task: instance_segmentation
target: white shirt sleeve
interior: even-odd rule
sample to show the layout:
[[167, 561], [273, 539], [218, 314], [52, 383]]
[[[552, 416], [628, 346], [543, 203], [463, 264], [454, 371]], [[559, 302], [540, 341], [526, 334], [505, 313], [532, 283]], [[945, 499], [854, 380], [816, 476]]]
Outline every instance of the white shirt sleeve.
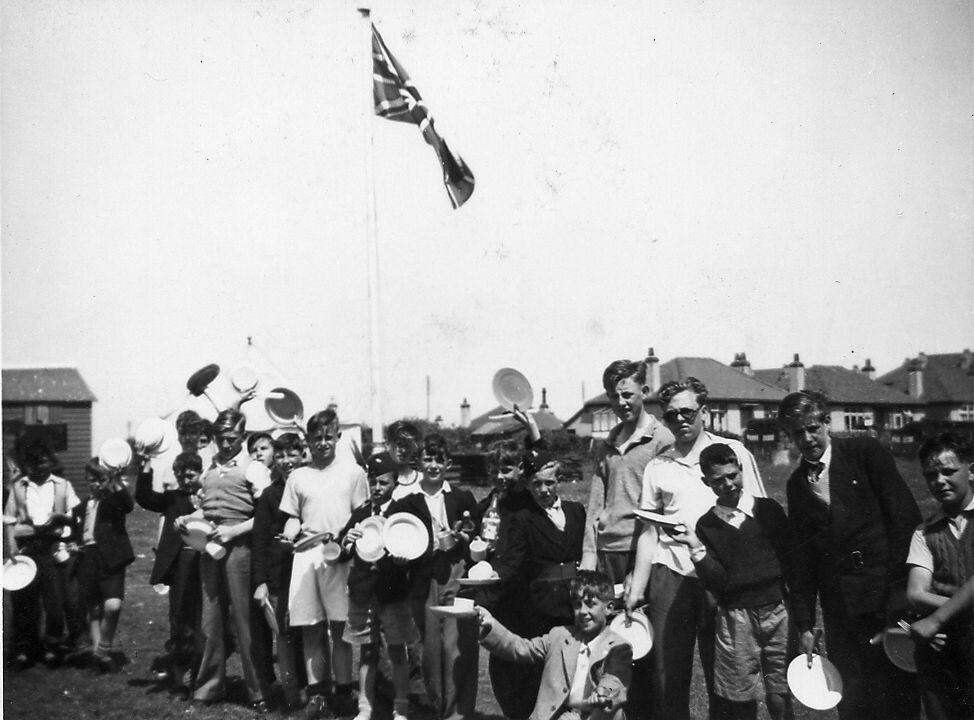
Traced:
[[921, 524], [914, 532], [911, 538], [906, 564], [915, 566], [929, 570], [931, 573], [934, 571], [932, 554], [923, 534], [923, 527]]
[[655, 459], [652, 459], [647, 465], [644, 471], [641, 494], [639, 504], [640, 509], [645, 510], [657, 511], [661, 505], [661, 500], [659, 491], [655, 483], [654, 471]]
[[66, 503], [69, 511], [79, 506], [81, 502], [74, 489], [71, 483], [66, 481]]
[[358, 476], [353, 486], [351, 496], [353, 510], [359, 507], [368, 499], [370, 495], [367, 477], [365, 472], [360, 469]]
[[754, 497], [768, 497], [755, 459], [751, 452], [746, 449], [743, 445], [738, 443], [733, 447], [742, 467], [743, 479], [743, 488]]
[[300, 501], [295, 484], [295, 472], [285, 481], [285, 486], [279, 508], [280, 511], [290, 516], [300, 519]]

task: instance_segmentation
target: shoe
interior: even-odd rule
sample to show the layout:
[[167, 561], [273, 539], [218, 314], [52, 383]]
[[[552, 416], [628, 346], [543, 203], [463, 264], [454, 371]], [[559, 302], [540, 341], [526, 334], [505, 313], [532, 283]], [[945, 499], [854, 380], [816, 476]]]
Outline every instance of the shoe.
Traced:
[[42, 659], [45, 665], [46, 665], [50, 668], [57, 668], [61, 663], [62, 659], [60, 655], [52, 650], [48, 650], [43, 653]]
[[408, 720], [407, 716], [404, 714], [394, 711], [392, 715], [392, 720]]
[[261, 700], [255, 701], [249, 704], [250, 709], [259, 714], [265, 714], [271, 711], [271, 707], [267, 700]]
[[305, 710], [306, 712], [306, 717], [313, 718], [333, 718], [334, 716], [329, 705], [328, 699], [324, 695], [316, 694], [309, 697]]
[[109, 655], [96, 653], [94, 656], [95, 664], [98, 671], [102, 673], [114, 673], [118, 672], [118, 666], [114, 659]]
[[21, 671], [26, 670], [34, 664], [34, 660], [26, 653], [22, 652], [17, 654], [12, 658], [11, 662], [14, 670]]
[[355, 716], [354, 720], [371, 720], [372, 716], [371, 710], [366, 710], [362, 709], [364, 710], [359, 710], [358, 714]]
[[355, 715], [358, 709], [358, 705], [357, 698], [351, 693], [341, 693], [334, 696], [331, 707], [335, 717], [351, 717]]

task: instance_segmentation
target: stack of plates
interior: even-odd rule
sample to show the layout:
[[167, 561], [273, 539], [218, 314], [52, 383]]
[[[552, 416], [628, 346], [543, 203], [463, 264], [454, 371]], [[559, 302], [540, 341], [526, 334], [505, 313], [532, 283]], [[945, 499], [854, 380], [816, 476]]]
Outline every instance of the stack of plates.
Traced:
[[367, 562], [376, 562], [386, 554], [386, 549], [383, 539], [383, 529], [387, 518], [379, 516], [373, 516], [359, 523], [358, 528], [362, 531], [362, 535], [355, 543], [355, 551], [359, 558]]

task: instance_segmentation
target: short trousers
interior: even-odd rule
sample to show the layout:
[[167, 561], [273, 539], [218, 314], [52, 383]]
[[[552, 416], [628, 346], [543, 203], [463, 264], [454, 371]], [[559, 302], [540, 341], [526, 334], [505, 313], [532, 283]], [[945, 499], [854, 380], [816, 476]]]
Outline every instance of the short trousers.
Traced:
[[113, 598], [123, 599], [125, 586], [125, 568], [111, 572], [106, 569], [97, 547], [93, 545], [85, 545], [79, 557], [76, 572], [76, 577], [82, 602], [88, 606], [93, 606], [101, 603], [108, 599]]
[[314, 625], [321, 622], [345, 622], [348, 618], [348, 596], [347, 585], [350, 563], [346, 562], [331, 564], [326, 563], [323, 556], [323, 545], [319, 544], [308, 550], [294, 554], [291, 580], [288, 596], [288, 607], [291, 627]]
[[378, 642], [380, 633], [388, 645], [402, 645], [417, 642], [420, 638], [414, 622], [408, 600], [387, 603], [376, 603], [370, 605], [351, 602], [349, 606], [348, 621], [343, 634], [343, 640], [354, 645], [364, 645]]
[[789, 620], [784, 601], [751, 608], [729, 609], [718, 606], [716, 618], [714, 677], [714, 692], [721, 697], [738, 702], [762, 699], [767, 693], [788, 694], [787, 679]]

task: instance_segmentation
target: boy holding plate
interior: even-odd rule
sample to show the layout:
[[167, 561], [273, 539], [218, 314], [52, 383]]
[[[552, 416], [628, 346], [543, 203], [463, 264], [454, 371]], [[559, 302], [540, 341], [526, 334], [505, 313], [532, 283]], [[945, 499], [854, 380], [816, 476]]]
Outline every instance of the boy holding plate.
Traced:
[[391, 500], [396, 484], [396, 464], [390, 454], [383, 452], [368, 458], [370, 500], [355, 510], [340, 536], [343, 560], [353, 560], [348, 577], [349, 611], [343, 639], [360, 647], [359, 692], [357, 720], [370, 720], [375, 703], [376, 673], [384, 637], [391, 665], [394, 694], [393, 720], [406, 720], [408, 705], [409, 669], [405, 645], [418, 640], [418, 634], [409, 607], [409, 567], [404, 560], [387, 555], [380, 539], [374, 556], [370, 548], [356, 548], [356, 543], [365, 537], [364, 522], [373, 522], [369, 518], [387, 518], [390, 514]]

